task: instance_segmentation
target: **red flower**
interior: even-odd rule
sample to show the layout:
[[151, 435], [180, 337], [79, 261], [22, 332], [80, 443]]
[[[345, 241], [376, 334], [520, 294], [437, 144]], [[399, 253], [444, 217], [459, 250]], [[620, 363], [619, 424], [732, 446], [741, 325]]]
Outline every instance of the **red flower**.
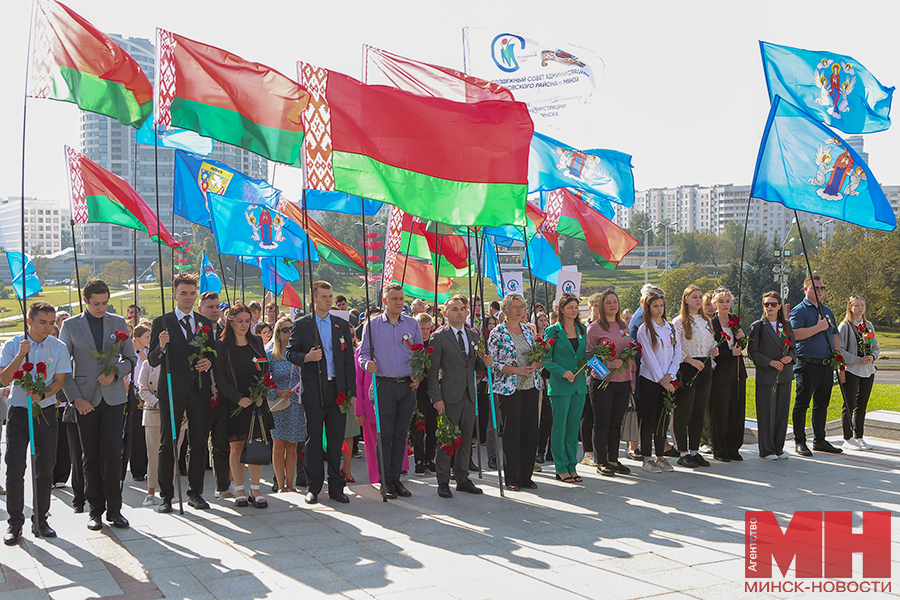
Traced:
[[408, 446], [407, 448], [407, 452], [408, 456], [414, 456], [414, 451], [412, 448]]
[[129, 334], [125, 332], [121, 331], [116, 331], [115, 336], [118, 342], [119, 341], [125, 341], [129, 338]]
[[424, 349], [424, 344], [418, 343], [416, 344], [411, 344], [409, 347], [411, 351], [416, 352]]
[[338, 406], [342, 406], [344, 403], [346, 399], [346, 395], [343, 393], [339, 393], [336, 398], [336, 402]]
[[681, 388], [682, 386], [681, 382], [680, 382], [676, 380], [670, 382], [673, 387], [677, 388]]
[[616, 354], [614, 347], [610, 347], [610, 358], [615, 358]]
[[22, 380], [24, 376], [24, 371], [20, 369], [20, 370], [15, 371], [13, 375], [13, 379], [16, 380]]
[[727, 324], [727, 326], [732, 328], [740, 326], [739, 325], [739, 320], [737, 316], [730, 318]]
[[34, 367], [33, 363], [27, 362], [25, 362], [25, 363], [21, 365], [21, 370], [25, 372], [30, 372], [32, 371]]
[[463, 437], [459, 437], [454, 440], [452, 446], [453, 444], [454, 449], [458, 449], [461, 445], [463, 441]]
[[46, 363], [42, 362], [38, 362], [36, 366], [36, 370], [38, 374], [45, 376], [47, 375], [47, 367]]
[[547, 342], [551, 347], [555, 345], [555, 339], [551, 339]]
[[212, 408], [216, 408], [219, 404], [218, 395], [217, 393], [211, 396], [210, 404]]
[[544, 341], [542, 337], [540, 336], [536, 336], [536, 341], [537, 343], [544, 344]]
[[202, 325], [200, 329], [202, 334], [208, 334], [211, 332], [211, 328], [210, 326]]
[[434, 350], [432, 346], [431, 348], [430, 346], [425, 348], [425, 352], [430, 355], [431, 354], [435, 351]]

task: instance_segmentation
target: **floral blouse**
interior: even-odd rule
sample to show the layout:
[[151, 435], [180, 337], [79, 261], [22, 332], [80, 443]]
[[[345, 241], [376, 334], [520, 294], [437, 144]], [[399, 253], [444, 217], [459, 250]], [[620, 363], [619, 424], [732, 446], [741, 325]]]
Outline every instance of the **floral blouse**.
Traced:
[[[279, 390], [283, 390], [297, 387], [300, 382], [300, 372], [299, 368], [287, 360], [275, 360], [272, 346], [267, 346], [266, 351], [271, 377], [277, 385]], [[300, 398], [299, 393], [295, 392], [290, 395], [290, 403], [300, 403]], [[269, 400], [274, 401], [276, 398], [275, 390], [269, 390], [268, 393]]]
[[[517, 390], [518, 375], [499, 373], [504, 366], [526, 366], [518, 363], [518, 355], [506, 321], [493, 329], [489, 335], [488, 350], [494, 361], [493, 380], [493, 390], [495, 394], [504, 395], [513, 395]], [[535, 333], [526, 325], [521, 326], [525, 338], [532, 348], [535, 344]], [[533, 374], [535, 389], [541, 389], [540, 369]]]

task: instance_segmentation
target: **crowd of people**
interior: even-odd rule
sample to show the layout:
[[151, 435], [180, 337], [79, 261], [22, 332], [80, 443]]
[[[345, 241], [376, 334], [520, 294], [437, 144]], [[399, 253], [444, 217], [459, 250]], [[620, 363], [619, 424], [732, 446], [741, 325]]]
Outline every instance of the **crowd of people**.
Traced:
[[[759, 457], [771, 461], [784, 460], [793, 380], [797, 381], [792, 414], [795, 454], [872, 450], [863, 433], [880, 348], [862, 296], [851, 296], [840, 324], [825, 303], [825, 285], [819, 276], [804, 281], [804, 300], [788, 311], [777, 291], [763, 294], [760, 318], [745, 329], [732, 311], [732, 292], [687, 286], [679, 301], [668, 301], [661, 288], [645, 285], [636, 311], [625, 310], [613, 288], [588, 298], [589, 319], [582, 323], [580, 298], [564, 293], [549, 311], [537, 302], [530, 312], [525, 297], [513, 292], [484, 308], [478, 297], [452, 296], [432, 318], [421, 299], [406, 307], [403, 287], [395, 282], [383, 286], [381, 307], [346, 313], [348, 301], [323, 280], [312, 283], [312, 312], [288, 317], [275, 302], [227, 305], [214, 293], [198, 294], [198, 280], [182, 273], [172, 280], [174, 309], [151, 322], [141, 318], [140, 307], [130, 306], [126, 318], [107, 312], [110, 290], [102, 280], [90, 280], [83, 290], [84, 312], [72, 317], [41, 301], [28, 308], [27, 333], [6, 341], [0, 353], [0, 384], [7, 402], [7, 546], [20, 540], [24, 523], [24, 481], [31, 428], [35, 446], [33, 534], [54, 538], [48, 519], [51, 489], [71, 481], [73, 511], [88, 512], [87, 528], [130, 527], [122, 511], [122, 486], [129, 464], [133, 479], [148, 486], [143, 505], [167, 514], [181, 497], [181, 477], [186, 475], [186, 503], [198, 511], [210, 508], [203, 495], [206, 469], [213, 470], [216, 500], [232, 499], [237, 507], [267, 508], [268, 501], [261, 483], [267, 465], [273, 469], [271, 493], [301, 491], [307, 504], [316, 504], [324, 489], [333, 502], [349, 503], [345, 485], [356, 482], [350, 467], [361, 440], [369, 484], [378, 484], [385, 499], [412, 496], [404, 483], [413, 457], [415, 476], [436, 476], [438, 496], [452, 499], [451, 480], [457, 492], [482, 494], [468, 473], [502, 466], [503, 484], [511, 491], [538, 488], [534, 475], [552, 461], [556, 480], [573, 486], [584, 482], [576, 466], [588, 465], [607, 478], [631, 474], [621, 459], [635, 460], [650, 474], [676, 471], [667, 458], [688, 469], [743, 460], [747, 373], [744, 356], [755, 366]], [[825, 439], [826, 414], [836, 377], [843, 384], [843, 445], [837, 448]], [[807, 443], [805, 422], [812, 403], [813, 442]], [[487, 465], [481, 466], [479, 444], [486, 444]]]

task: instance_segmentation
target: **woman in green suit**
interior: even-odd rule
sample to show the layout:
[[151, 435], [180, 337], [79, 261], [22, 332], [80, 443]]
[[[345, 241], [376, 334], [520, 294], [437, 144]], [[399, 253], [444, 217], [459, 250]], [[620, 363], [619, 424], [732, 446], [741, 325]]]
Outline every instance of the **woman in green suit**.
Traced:
[[548, 394], [553, 414], [553, 423], [551, 433], [551, 444], [557, 479], [569, 483], [581, 482], [582, 478], [576, 472], [579, 426], [587, 391], [586, 377], [582, 374], [574, 375], [586, 361], [586, 327], [580, 322], [578, 297], [564, 293], [559, 302], [559, 322], [545, 329], [545, 338], [554, 342], [544, 364], [550, 374]]

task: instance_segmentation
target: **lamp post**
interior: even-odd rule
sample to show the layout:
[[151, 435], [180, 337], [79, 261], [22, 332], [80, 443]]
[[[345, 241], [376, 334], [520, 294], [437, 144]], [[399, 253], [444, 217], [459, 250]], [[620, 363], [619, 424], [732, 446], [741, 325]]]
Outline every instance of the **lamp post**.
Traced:
[[669, 230], [677, 227], [679, 223], [675, 222], [662, 221], [660, 224], [664, 227], [665, 231], [665, 258], [666, 256], [664, 273], [668, 273], [670, 267], [669, 252]]
[[645, 284], [649, 283], [648, 282], [648, 269], [649, 265], [648, 258], [648, 243], [647, 238], [648, 232], [651, 232], [653, 228], [649, 227], [650, 228], [638, 228], [638, 230], [643, 232], [644, 236], [645, 258], [642, 266], [644, 270], [645, 280]]
[[818, 245], [824, 245], [827, 240], [827, 226], [836, 221], [833, 219], [829, 219], [825, 220], [816, 218], [817, 219], [813, 219], [821, 229], [821, 239]]
[[791, 236], [788, 240], [793, 227], [798, 221], [794, 218], [778, 251], [776, 251], [776, 258], [780, 263], [772, 267], [772, 271], [780, 286], [780, 290], [782, 298], [782, 306], [786, 309], [789, 290], [788, 284], [791, 271], [791, 266], [785, 264], [786, 258], [790, 256], [790, 251], [785, 248], [797, 239]]

